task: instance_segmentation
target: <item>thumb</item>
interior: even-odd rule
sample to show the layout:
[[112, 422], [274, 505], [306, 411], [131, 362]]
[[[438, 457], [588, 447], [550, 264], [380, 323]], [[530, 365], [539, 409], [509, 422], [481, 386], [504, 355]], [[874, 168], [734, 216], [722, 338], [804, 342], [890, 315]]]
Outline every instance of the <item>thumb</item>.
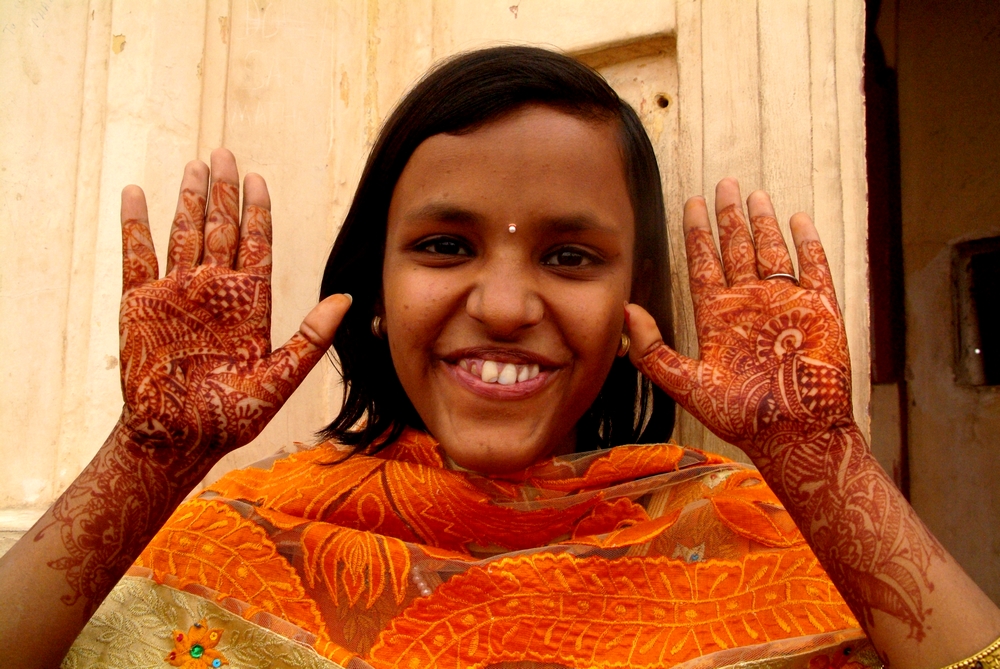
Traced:
[[336, 331], [353, 300], [351, 295], [345, 293], [332, 295], [323, 300], [306, 315], [300, 327], [300, 333], [318, 348], [324, 351], [329, 347], [333, 340]]
[[641, 306], [634, 304], [625, 304], [625, 318], [629, 336], [631, 340], [631, 345], [629, 349], [629, 358], [635, 366], [639, 367], [641, 359], [656, 348], [664, 345], [661, 333], [653, 317]]
[[279, 397], [282, 402], [288, 398], [331, 345], [336, 331], [354, 299], [348, 294], [337, 294], [327, 297], [308, 313], [300, 326], [299, 331], [293, 335], [287, 343], [272, 352], [264, 362], [260, 379], [262, 384]]
[[628, 333], [632, 343], [629, 352], [630, 361], [647, 377], [675, 399], [699, 386], [699, 362], [678, 353], [664, 343], [658, 327], [652, 316], [643, 308], [633, 303], [625, 306]]

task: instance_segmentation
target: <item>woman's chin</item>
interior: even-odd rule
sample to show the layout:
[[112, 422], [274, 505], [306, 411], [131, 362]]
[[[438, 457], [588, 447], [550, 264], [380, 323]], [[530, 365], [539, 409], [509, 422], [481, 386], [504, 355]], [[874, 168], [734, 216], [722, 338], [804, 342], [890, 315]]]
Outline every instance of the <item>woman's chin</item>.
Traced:
[[553, 443], [526, 438], [511, 431], [510, 435], [505, 433], [452, 435], [443, 435], [438, 438], [442, 448], [452, 464], [462, 469], [486, 475], [501, 475], [524, 470], [539, 461], [557, 454], [572, 452], [572, 440], [563, 448], [559, 442]]

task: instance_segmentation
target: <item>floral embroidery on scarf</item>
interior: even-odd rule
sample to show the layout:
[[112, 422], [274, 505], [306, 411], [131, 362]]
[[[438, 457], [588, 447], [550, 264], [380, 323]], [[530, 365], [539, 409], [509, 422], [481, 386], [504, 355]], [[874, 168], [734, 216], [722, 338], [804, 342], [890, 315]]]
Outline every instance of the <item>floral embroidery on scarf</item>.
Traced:
[[214, 648], [221, 639], [223, 629], [209, 628], [205, 618], [192, 626], [187, 633], [180, 630], [173, 630], [174, 650], [164, 659], [173, 666], [188, 669], [217, 668], [229, 664], [224, 655]]

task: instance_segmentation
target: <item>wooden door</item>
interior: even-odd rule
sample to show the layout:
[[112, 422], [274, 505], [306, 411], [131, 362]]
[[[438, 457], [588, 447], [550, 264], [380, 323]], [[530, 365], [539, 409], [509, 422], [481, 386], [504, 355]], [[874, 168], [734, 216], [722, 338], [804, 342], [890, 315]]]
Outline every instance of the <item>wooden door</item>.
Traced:
[[[863, 106], [861, 91], [865, 4], [858, 0], [692, 0], [631, 2], [627, 5], [579, 0], [522, 1], [488, 0], [474, 3], [438, 0], [406, 17], [411, 20], [433, 15], [433, 57], [490, 44], [524, 42], [551, 44], [598, 68], [639, 113], [653, 141], [661, 167], [668, 214], [678, 348], [687, 355], [698, 355], [679, 224], [682, 203], [688, 196], [704, 194], [713, 208], [715, 183], [725, 176], [737, 176], [746, 194], [759, 187], [771, 192], [787, 238], [787, 217], [799, 210], [813, 215], [830, 259], [851, 345], [855, 416], [867, 433], [870, 395]], [[674, 436], [679, 442], [706, 448], [746, 461], [741, 452], [716, 438], [682, 411]]]
[[[475, 0], [177, 0], [170, 3], [20, 0], [0, 4], [0, 78], [9, 96], [0, 109], [0, 193], [0, 377], [3, 381], [0, 421], [6, 434], [0, 453], [7, 475], [0, 479], [0, 533], [22, 531], [59, 494], [100, 446], [120, 412], [116, 326], [120, 285], [119, 192], [129, 182], [144, 186], [161, 261], [184, 162], [226, 145], [238, 156], [241, 170], [264, 174], [274, 203], [274, 340], [286, 340], [316, 299], [321, 270], [379, 125], [402, 93], [437, 59], [486, 44], [528, 42], [564, 50], [599, 68], [640, 113], [660, 158], [668, 211], [680, 350], [697, 354], [679, 228], [681, 202], [703, 192], [712, 206], [714, 183], [725, 175], [737, 176], [746, 192], [759, 187], [771, 191], [781, 218], [801, 209], [813, 213], [830, 256], [852, 347], [856, 415], [867, 430], [868, 372], [864, 157], [861, 92], [863, 29], [863, 0]], [[341, 399], [338, 380], [329, 364], [315, 372], [256, 442], [222, 461], [213, 474], [260, 459], [294, 440], [307, 440], [334, 415]], [[684, 443], [736, 455], [688, 416], [681, 416], [675, 437]]]

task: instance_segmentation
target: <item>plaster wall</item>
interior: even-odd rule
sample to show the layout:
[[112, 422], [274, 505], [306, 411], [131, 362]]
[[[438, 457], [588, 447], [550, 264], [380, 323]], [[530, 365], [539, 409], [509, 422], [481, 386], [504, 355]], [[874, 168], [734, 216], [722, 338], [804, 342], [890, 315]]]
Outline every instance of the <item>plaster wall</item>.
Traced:
[[956, 330], [952, 311], [951, 248], [954, 242], [1000, 234], [997, 203], [1000, 198], [1000, 115], [996, 110], [996, 95], [1000, 88], [1000, 3], [971, 0], [916, 0], [898, 3], [897, 31], [882, 43], [894, 44], [899, 86], [903, 232], [907, 325], [907, 363], [911, 500], [918, 513], [957, 560], [996, 602], [1000, 602], [1000, 451], [1000, 387], [969, 387], [956, 384], [953, 351]]

